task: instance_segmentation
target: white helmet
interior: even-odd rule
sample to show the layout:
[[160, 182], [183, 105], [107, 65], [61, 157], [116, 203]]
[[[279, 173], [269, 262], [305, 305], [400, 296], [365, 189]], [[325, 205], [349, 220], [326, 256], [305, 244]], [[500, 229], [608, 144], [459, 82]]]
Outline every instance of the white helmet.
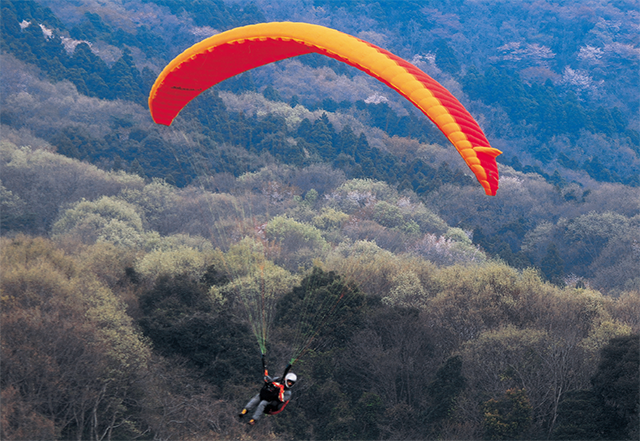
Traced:
[[297, 376], [293, 373], [288, 373], [285, 378], [285, 384], [287, 388], [289, 388], [293, 386], [297, 380]]

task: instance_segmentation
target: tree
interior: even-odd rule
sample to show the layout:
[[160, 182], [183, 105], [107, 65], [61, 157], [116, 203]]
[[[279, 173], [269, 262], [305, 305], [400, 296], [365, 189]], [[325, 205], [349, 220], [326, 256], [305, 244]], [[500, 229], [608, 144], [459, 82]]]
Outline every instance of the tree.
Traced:
[[373, 209], [373, 219], [380, 224], [389, 228], [396, 228], [402, 225], [404, 220], [400, 208], [385, 201], [381, 201], [376, 203]]
[[532, 412], [532, 408], [527, 396], [525, 389], [510, 389], [505, 392], [504, 396], [498, 399], [491, 399], [483, 404], [483, 415], [484, 421], [485, 439], [494, 440], [506, 440], [521, 439], [526, 437], [527, 431], [531, 424]]
[[593, 391], [602, 412], [602, 424], [600, 431], [605, 439], [636, 439], [639, 433], [640, 391], [638, 381], [638, 372], [640, 368], [640, 338], [637, 334], [612, 339], [602, 350], [602, 357], [596, 373], [592, 379]]
[[362, 307], [367, 303], [364, 296], [357, 286], [344, 280], [341, 276], [333, 272], [326, 272], [316, 266], [297, 286], [278, 300], [275, 319], [275, 325], [290, 330], [290, 344], [295, 353], [296, 357], [309, 348], [320, 347], [329, 343], [333, 346], [344, 346], [349, 339], [352, 333], [356, 330]]
[[328, 249], [328, 244], [318, 229], [314, 227], [283, 216], [278, 216], [269, 221], [265, 229], [266, 237], [279, 249], [278, 256], [275, 261], [290, 270], [295, 271], [300, 267], [303, 268], [308, 267], [313, 259], [323, 255]]
[[246, 325], [233, 318], [228, 308], [221, 308], [216, 299], [209, 295], [210, 286], [205, 285], [202, 280], [194, 280], [187, 274], [171, 277], [165, 276], [159, 277], [154, 286], [142, 294], [140, 299], [142, 314], [139, 323], [144, 333], [152, 342], [158, 352], [168, 357], [182, 357], [187, 360], [190, 366], [203, 374], [207, 381], [220, 387], [231, 382], [235, 384], [239, 381], [248, 381], [251, 373], [251, 354], [255, 353], [250, 331]]
[[2, 438], [34, 437], [75, 439], [128, 438], [137, 436], [145, 430], [142, 420], [140, 400], [144, 387], [150, 351], [125, 312], [123, 303], [89, 271], [46, 239], [17, 236], [13, 240], [3, 239], [0, 260], [3, 268], [2, 289], [2, 361], [0, 385], [3, 399]]
[[265, 98], [271, 101], [284, 101], [277, 90], [272, 86], [268, 85], [263, 91], [262, 93]]
[[541, 270], [548, 281], [560, 286], [564, 284], [563, 278], [564, 274], [564, 263], [558, 252], [555, 244], [551, 243], [547, 249], [547, 253], [543, 258], [541, 262]]
[[2, 185], [23, 201], [25, 214], [29, 219], [28, 228], [25, 232], [41, 234], [47, 233], [59, 215], [61, 207], [71, 205], [85, 198], [91, 200], [104, 196], [116, 195], [122, 188], [142, 188], [143, 181], [137, 177], [121, 173], [108, 173], [94, 166], [41, 149], [20, 148], [10, 143], [2, 142], [0, 146], [2, 154]]
[[134, 206], [120, 199], [106, 196], [94, 202], [82, 201], [66, 211], [54, 225], [52, 229], [52, 234], [59, 237], [66, 236], [71, 236], [78, 239], [87, 244], [92, 244], [98, 241], [110, 242], [118, 245], [135, 248], [143, 245], [145, 237], [141, 218]]
[[77, 45], [71, 58], [69, 67], [82, 70], [83, 74], [82, 76], [87, 87], [88, 92], [87, 95], [102, 98], [107, 98], [109, 92], [106, 80], [108, 81], [109, 68], [103, 60], [92, 52], [88, 44], [83, 42]]
[[458, 397], [467, 386], [467, 381], [462, 372], [462, 357], [457, 355], [447, 359], [445, 363], [440, 367], [436, 373], [435, 378], [429, 385], [427, 391], [431, 399], [431, 404], [425, 418], [432, 424], [440, 424], [446, 420], [453, 417]]
[[453, 50], [447, 43], [445, 40], [440, 40], [437, 47], [436, 54], [436, 63], [439, 68], [446, 72], [450, 74], [456, 74], [460, 72], [460, 65], [455, 54]]
[[19, 196], [15, 195], [3, 185], [0, 180], [0, 232], [6, 232], [10, 230], [18, 230], [26, 229], [28, 221], [28, 217], [25, 212], [25, 204]]
[[140, 73], [136, 67], [130, 52], [128, 49], [125, 49], [122, 55], [111, 68], [108, 77], [109, 81], [110, 95], [108, 98], [115, 99], [122, 99], [136, 102], [140, 102], [146, 99], [142, 89], [143, 85]]
[[184, 217], [183, 213], [178, 213], [176, 205], [178, 200], [180, 199], [178, 189], [168, 184], [163, 180], [155, 178], [141, 190], [130, 190], [123, 192], [123, 198], [128, 202], [142, 208], [142, 216], [143, 223], [147, 229], [151, 229], [157, 231], [164, 236], [179, 231], [184, 224]]
[[568, 392], [561, 402], [558, 411], [558, 423], [553, 433], [553, 439], [560, 440], [578, 440], [601, 439], [600, 431], [601, 427], [598, 415], [598, 403], [592, 390], [577, 390]]

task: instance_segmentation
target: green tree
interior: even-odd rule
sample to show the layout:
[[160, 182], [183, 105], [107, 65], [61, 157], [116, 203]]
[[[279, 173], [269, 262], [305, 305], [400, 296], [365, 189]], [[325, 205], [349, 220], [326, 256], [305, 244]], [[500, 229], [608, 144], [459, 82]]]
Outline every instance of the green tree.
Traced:
[[263, 96], [267, 99], [271, 101], [284, 101], [277, 90], [270, 85], [268, 85], [263, 91]]
[[109, 69], [105, 62], [91, 51], [90, 47], [85, 43], [79, 43], [76, 47], [70, 61], [70, 67], [77, 69], [82, 70], [82, 78], [87, 88], [87, 95], [100, 98], [107, 98], [110, 92], [107, 85]]
[[146, 429], [142, 421], [142, 401], [150, 357], [150, 350], [126, 313], [124, 304], [79, 261], [60, 250], [48, 239], [17, 236], [10, 240], [2, 239], [0, 261], [4, 272], [0, 287], [2, 294], [2, 358], [0, 387], [3, 400], [2, 437], [8, 439], [95, 439], [98, 433], [114, 439], [134, 438], [141, 435]]
[[108, 98], [128, 100], [136, 102], [141, 102], [146, 98], [142, 88], [142, 79], [140, 73], [136, 67], [131, 54], [128, 49], [125, 49], [122, 55], [111, 68], [108, 77], [110, 81], [108, 85], [111, 92]]
[[482, 405], [485, 439], [494, 440], [512, 440], [525, 438], [531, 423], [532, 408], [526, 393], [525, 389], [510, 389], [505, 392], [504, 396], [498, 399], [491, 399]]
[[458, 397], [464, 390], [467, 386], [467, 381], [462, 372], [462, 357], [458, 356], [454, 356], [447, 359], [445, 363], [437, 370], [435, 378], [429, 385], [427, 391], [430, 397], [431, 404], [425, 418], [432, 424], [438, 424], [453, 417]]
[[540, 266], [542, 272], [547, 280], [557, 285], [562, 286], [564, 283], [563, 279], [564, 275], [564, 262], [559, 254], [555, 244], [551, 243], [547, 250], [547, 254], [542, 259]]
[[141, 315], [139, 323], [144, 333], [151, 341], [158, 352], [168, 357], [184, 358], [190, 367], [203, 375], [207, 381], [220, 387], [228, 385], [233, 387], [241, 381], [249, 381], [252, 370], [251, 360], [255, 354], [255, 343], [247, 326], [233, 317], [228, 307], [220, 308], [219, 300], [210, 295], [210, 286], [207, 282], [213, 280], [223, 284], [227, 279], [215, 275], [211, 269], [207, 278], [195, 279], [189, 274], [159, 277], [152, 288], [142, 293], [140, 299]]
[[270, 220], [267, 225], [265, 231], [267, 237], [275, 246], [279, 248], [278, 256], [275, 260], [277, 264], [282, 264], [284, 267], [294, 271], [300, 267], [304, 268], [309, 267], [313, 259], [324, 255], [328, 249], [328, 245], [321, 233], [316, 227], [283, 216], [279, 216]]
[[26, 205], [22, 199], [2, 185], [2, 181], [0, 181], [0, 232], [4, 233], [10, 230], [20, 230], [25, 229], [29, 217], [25, 211]]
[[110, 242], [121, 246], [132, 247], [142, 246], [145, 240], [145, 236], [141, 217], [136, 210], [136, 207], [118, 198], [104, 196], [96, 201], [80, 201], [71, 208], [65, 211], [53, 226], [52, 231], [53, 236], [61, 237], [65, 236], [74, 238], [91, 245], [97, 241]]
[[601, 433], [605, 439], [636, 439], [639, 433], [640, 393], [638, 378], [638, 373], [640, 369], [640, 336], [636, 334], [612, 339], [602, 350], [602, 357], [595, 375], [592, 380], [593, 390], [602, 412], [602, 420]]
[[553, 439], [560, 440], [578, 440], [601, 439], [600, 430], [601, 432], [600, 422], [598, 417], [599, 411], [599, 406], [595, 396], [592, 390], [579, 390], [568, 392], [559, 405], [557, 425], [553, 433]]
[[460, 64], [453, 50], [447, 43], [444, 39], [439, 41], [436, 51], [436, 63], [439, 68], [448, 73], [452, 74], [456, 74], [460, 72]]
[[315, 266], [310, 274], [301, 281], [299, 286], [294, 287], [292, 291], [283, 296], [278, 302], [275, 320], [276, 325], [289, 330], [290, 342], [295, 358], [308, 349], [330, 343], [340, 346], [345, 345], [350, 336], [357, 328], [361, 310], [365, 303], [365, 297], [356, 286], [347, 282], [340, 276], [333, 272], [326, 272]]
[[333, 145], [336, 134], [335, 130], [332, 125], [325, 112], [313, 123], [310, 136], [307, 140], [314, 145], [317, 150], [317, 154], [321, 157], [325, 159], [333, 158], [334, 154], [334, 150]]
[[385, 201], [380, 201], [375, 204], [373, 212], [373, 219], [380, 224], [389, 228], [397, 228], [402, 226], [404, 220], [400, 208]]

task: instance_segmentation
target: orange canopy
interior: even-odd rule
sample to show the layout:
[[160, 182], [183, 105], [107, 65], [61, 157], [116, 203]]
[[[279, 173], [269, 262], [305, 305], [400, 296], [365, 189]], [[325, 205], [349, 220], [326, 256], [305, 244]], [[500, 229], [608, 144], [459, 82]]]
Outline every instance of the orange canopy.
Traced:
[[346, 63], [359, 69], [383, 82], [409, 100], [434, 122], [456, 148], [483, 187], [487, 195], [495, 195], [498, 188], [499, 175], [495, 158], [502, 152], [491, 147], [479, 125], [459, 101], [445, 88], [414, 65], [375, 45], [341, 32], [321, 26], [303, 23], [275, 22], [240, 27], [210, 37], [186, 50], [167, 65], [157, 79], [150, 93], [149, 104], [151, 115], [156, 123], [169, 125], [186, 104], [208, 88], [230, 77], [259, 66], [287, 58], [310, 53], [319, 53]]

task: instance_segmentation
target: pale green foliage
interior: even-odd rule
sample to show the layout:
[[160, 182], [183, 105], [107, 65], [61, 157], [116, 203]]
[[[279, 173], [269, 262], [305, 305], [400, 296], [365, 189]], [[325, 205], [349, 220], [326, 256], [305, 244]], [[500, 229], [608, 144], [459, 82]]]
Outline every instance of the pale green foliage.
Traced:
[[146, 254], [135, 264], [135, 268], [142, 278], [148, 281], [152, 281], [162, 276], [174, 277], [180, 275], [187, 275], [194, 280], [199, 280], [206, 271], [207, 268], [219, 259], [213, 251], [203, 251], [185, 246], [179, 246], [173, 249], [165, 250], [157, 249]]
[[421, 233], [444, 233], [448, 227], [444, 221], [421, 203], [413, 201], [409, 196], [400, 196], [397, 191], [386, 183], [368, 179], [354, 179], [344, 183], [331, 193], [325, 196], [328, 207], [364, 219], [371, 219], [386, 228], [415, 236]]
[[[564, 295], [562, 300], [570, 305], [572, 315], [576, 318], [582, 319], [580, 325], [581, 336], [580, 347], [589, 353], [591, 357], [595, 359], [598, 355], [602, 347], [612, 338], [618, 336], [627, 335], [631, 333], [631, 326], [616, 319], [611, 315], [615, 310], [615, 306], [613, 300], [609, 297], [603, 295], [598, 291], [586, 289], [568, 289], [560, 292]], [[565, 314], [565, 319], [570, 319], [571, 317]]]
[[112, 243], [116, 245], [134, 248], [139, 246], [143, 243], [144, 239], [140, 231], [129, 223], [117, 219], [113, 219], [99, 227], [101, 230], [97, 237], [98, 242], [102, 241]]
[[314, 226], [319, 229], [327, 231], [332, 230], [340, 229], [349, 219], [349, 215], [337, 210], [330, 208], [324, 208], [320, 213], [314, 217], [312, 221]]
[[632, 332], [631, 326], [625, 323], [622, 323], [617, 320], [603, 320], [592, 328], [587, 338], [586, 338], [580, 343], [581, 347], [595, 355], [600, 350], [613, 338], [623, 336], [630, 335]]
[[328, 251], [328, 245], [326, 241], [322, 236], [321, 231], [311, 225], [305, 224], [284, 216], [278, 216], [269, 221], [265, 229], [265, 233], [268, 240], [280, 249], [280, 255], [276, 262], [282, 262], [286, 268], [296, 269], [300, 266], [304, 267], [308, 267], [313, 259], [321, 257]]
[[10, 227], [22, 217], [25, 213], [26, 204], [24, 202], [20, 197], [2, 185], [2, 181], [0, 179], [0, 221], [5, 228]]
[[392, 281], [393, 286], [389, 292], [389, 296], [383, 297], [382, 301], [386, 304], [396, 306], [421, 308], [426, 305], [426, 292], [422, 285], [420, 280], [416, 274], [412, 271], [405, 271], [398, 274]]
[[395, 259], [398, 257], [390, 252], [379, 247], [375, 242], [369, 241], [358, 241], [353, 244], [346, 242], [335, 248], [327, 258], [327, 262], [334, 260], [340, 260], [350, 258], [366, 264], [376, 261], [381, 255], [385, 259]]
[[481, 264], [487, 261], [486, 255], [475, 246], [462, 230], [452, 228], [448, 230], [449, 237], [442, 236], [438, 237], [432, 234], [427, 234], [417, 241], [410, 247], [410, 251], [439, 265], [470, 264]]
[[237, 279], [252, 274], [255, 269], [264, 266], [267, 260], [267, 254], [268, 250], [261, 241], [251, 237], [245, 237], [230, 248], [224, 255], [221, 252], [219, 258], [224, 269], [232, 278]]
[[471, 245], [472, 241], [471, 240], [465, 231], [459, 228], [449, 228], [444, 236], [446, 238], [458, 243], [466, 244], [467, 245]]
[[175, 210], [175, 206], [179, 197], [176, 188], [168, 184], [163, 180], [154, 177], [152, 182], [141, 189], [125, 189], [121, 195], [126, 201], [139, 207], [144, 215], [144, 219], [151, 229], [158, 229], [159, 225], [166, 221], [165, 219], [170, 212]]
[[250, 269], [247, 275], [239, 277], [233, 278], [231, 282], [220, 287], [215, 286], [211, 288], [210, 292], [217, 298], [234, 298], [238, 301], [245, 303], [247, 307], [259, 306], [263, 300], [271, 305], [281, 296], [291, 290], [300, 281], [300, 277], [296, 275], [292, 275], [290, 272], [268, 260], [263, 260], [256, 266]]
[[24, 203], [24, 210], [33, 216], [28, 227], [33, 231], [43, 234], [48, 231], [53, 220], [58, 216], [61, 207], [78, 202], [84, 198], [92, 200], [104, 195], [112, 196], [127, 188], [141, 188], [144, 184], [140, 177], [120, 172], [106, 172], [94, 166], [44, 150], [25, 147], [19, 148], [9, 142], [0, 142], [0, 166], [2, 170], [2, 183], [15, 197], [19, 197]]
[[418, 236], [420, 233], [420, 227], [417, 222], [413, 220], [409, 220], [402, 225], [400, 229], [405, 233], [412, 236]]
[[357, 241], [353, 243], [347, 240], [330, 251], [324, 262], [325, 268], [342, 274], [349, 280], [353, 280], [367, 294], [379, 296], [386, 296], [392, 280], [400, 266], [399, 257], [392, 253], [379, 247], [375, 242], [367, 241]]
[[451, 247], [450, 250], [452, 256], [451, 263], [481, 264], [486, 262], [488, 259], [486, 255], [476, 246], [470, 243], [454, 242]]
[[638, 290], [626, 292], [620, 295], [620, 296], [612, 306], [612, 316], [616, 317], [623, 322], [631, 326], [633, 333], [640, 333], [640, 289]]
[[500, 263], [490, 263], [472, 267], [454, 266], [441, 268], [427, 288], [435, 289], [435, 296], [431, 298], [426, 311], [431, 316], [435, 326], [440, 326], [452, 340], [461, 342], [476, 338], [480, 333], [503, 322], [516, 323], [521, 326], [531, 323], [532, 319], [529, 314], [530, 303], [540, 304], [540, 297], [547, 297], [553, 290], [550, 286], [544, 285], [536, 272], [531, 270], [519, 271]]
[[442, 220], [442, 218], [424, 206], [421, 202], [420, 204], [400, 205], [400, 207], [405, 217], [409, 218], [419, 226], [422, 233], [441, 234], [447, 230], [448, 226], [446, 222]]
[[200, 236], [194, 236], [186, 234], [176, 234], [157, 238], [157, 242], [150, 239], [148, 239], [146, 245], [149, 250], [161, 250], [166, 251], [184, 248], [190, 248], [205, 253], [213, 252], [214, 248], [210, 241]]
[[11, 406], [27, 406], [40, 415], [55, 422], [58, 432], [68, 424], [76, 426], [80, 435], [88, 426], [97, 433], [115, 425], [123, 424], [123, 408], [125, 399], [137, 393], [149, 364], [151, 351], [134, 326], [124, 304], [99, 280], [82, 259], [86, 254], [72, 257], [59, 250], [49, 240], [19, 236], [12, 240], [2, 239], [0, 263], [3, 269], [2, 286], [2, 314], [3, 380], [22, 386], [20, 395], [12, 398]]
[[[412, 283], [416, 288], [414, 275], [418, 278], [422, 286], [429, 279], [434, 267], [432, 263], [407, 255], [397, 255], [381, 248], [374, 242], [368, 241], [357, 241], [353, 243], [346, 241], [331, 250], [324, 262], [324, 267], [328, 270], [335, 271], [345, 276], [349, 280], [353, 280], [366, 294], [382, 297], [389, 297], [388, 301], [395, 302], [395, 297], [390, 294], [392, 289], [397, 288], [396, 294], [401, 296], [402, 290]], [[412, 274], [408, 276], [403, 276], [404, 271]]]
[[351, 214], [360, 209], [372, 206], [379, 201], [386, 201], [390, 203], [396, 203], [398, 196], [397, 191], [384, 182], [367, 179], [353, 179], [346, 182], [336, 189], [327, 197], [330, 206], [346, 213]]
[[95, 201], [80, 201], [71, 208], [65, 211], [52, 228], [53, 237], [68, 235], [79, 239], [83, 242], [89, 244], [99, 241], [104, 241], [127, 247], [138, 247], [144, 242], [142, 221], [134, 206], [118, 198], [105, 196]]
[[313, 206], [316, 202], [318, 198], [319, 194], [318, 193], [315, 189], [311, 189], [306, 193], [304, 198], [304, 202], [310, 206]]
[[[544, 354], [550, 347], [550, 336], [546, 331], [532, 328], [520, 329], [510, 325], [501, 328], [484, 332], [475, 339], [464, 344], [462, 352], [468, 364], [474, 364], [479, 363], [483, 365], [478, 371], [469, 370], [469, 374], [476, 384], [488, 390], [499, 390], [521, 385], [530, 380], [529, 375], [540, 372], [544, 367]], [[505, 385], [500, 387], [499, 383]]]
[[445, 221], [429, 209], [421, 202], [416, 203], [412, 201], [407, 197], [401, 197], [397, 203], [406, 222], [404, 228], [407, 228], [407, 224], [414, 222], [418, 225], [421, 233], [442, 234], [447, 230], [448, 226]]
[[404, 224], [404, 220], [400, 208], [385, 201], [378, 201], [373, 208], [373, 220], [388, 228], [396, 228], [400, 227]]
[[267, 350], [265, 346], [268, 339], [268, 332], [275, 313], [275, 309], [278, 299], [299, 284], [301, 278], [268, 260], [265, 254], [266, 250], [262, 243], [254, 239], [247, 237], [232, 247], [226, 254], [217, 256], [221, 260], [216, 264], [216, 268], [223, 268], [230, 276], [230, 282], [220, 286], [212, 286], [209, 291], [209, 295], [214, 305], [223, 305], [230, 299], [246, 315], [249, 323], [263, 353]]
[[122, 247], [115, 246], [114, 244], [105, 242], [99, 242], [89, 247], [84, 247], [77, 254], [83, 270], [92, 273], [103, 283], [112, 290], [116, 290], [121, 288], [123, 280], [127, 279], [126, 270], [127, 267], [132, 267], [137, 251]]
[[111, 291], [95, 280], [79, 279], [78, 288], [84, 293], [92, 293], [86, 298], [87, 306], [85, 317], [97, 325], [99, 341], [108, 348], [106, 353], [114, 363], [109, 367], [112, 374], [125, 376], [133, 369], [141, 369], [145, 368], [150, 355], [149, 349], [132, 326], [132, 319], [126, 312], [125, 307], [121, 301], [117, 300]]

